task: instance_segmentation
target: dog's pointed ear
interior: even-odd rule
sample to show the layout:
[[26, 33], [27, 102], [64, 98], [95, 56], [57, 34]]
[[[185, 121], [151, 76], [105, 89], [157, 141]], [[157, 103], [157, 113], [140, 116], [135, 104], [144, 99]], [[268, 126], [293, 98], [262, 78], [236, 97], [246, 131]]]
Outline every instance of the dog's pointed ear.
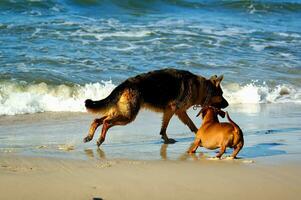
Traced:
[[211, 76], [210, 81], [217, 87], [218, 87], [223, 79], [223, 75], [222, 75], [218, 77], [216, 76], [218, 75], [213, 75], [215, 76]]
[[202, 113], [202, 109], [201, 109], [196, 116], [197, 117]]
[[206, 108], [202, 108], [198, 113], [196, 116], [197, 117], [206, 110]]
[[214, 75], [212, 76], [211, 76], [209, 80], [210, 80], [213, 85], [215, 85], [215, 87], [218, 87], [222, 81], [224, 77], [223, 75], [222, 75], [218, 77], [216, 76], [218, 75]]
[[211, 76], [209, 80], [210, 80], [214, 85], [218, 77], [216, 76], [218, 75], [214, 75], [212, 76]]
[[216, 87], [218, 87], [223, 79], [223, 77], [225, 76], [221, 75], [216, 79], [216, 84], [215, 82]]

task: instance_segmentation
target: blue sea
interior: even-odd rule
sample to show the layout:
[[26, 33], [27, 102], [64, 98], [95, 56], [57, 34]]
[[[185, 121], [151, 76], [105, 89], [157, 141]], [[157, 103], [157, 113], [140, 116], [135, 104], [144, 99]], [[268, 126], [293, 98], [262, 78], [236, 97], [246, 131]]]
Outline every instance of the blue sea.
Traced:
[[0, 115], [12, 115], [43, 112], [48, 111], [69, 112], [85, 111], [83, 103], [86, 98], [99, 99], [104, 98], [118, 84], [127, 78], [147, 71], [169, 67], [187, 70], [206, 77], [216, 74], [224, 74], [223, 88], [225, 92], [225, 96], [231, 104], [294, 103], [301, 103], [301, 0], [268, 0], [254, 1], [242, 0], [236, 1], [198, 0], [80, 0], [0, 0]]

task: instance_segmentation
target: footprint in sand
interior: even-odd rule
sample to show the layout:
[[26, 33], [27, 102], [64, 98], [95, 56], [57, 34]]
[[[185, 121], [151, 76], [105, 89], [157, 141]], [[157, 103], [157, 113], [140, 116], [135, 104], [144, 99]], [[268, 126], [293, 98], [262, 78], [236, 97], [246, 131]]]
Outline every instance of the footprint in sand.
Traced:
[[60, 150], [67, 151], [71, 151], [75, 149], [75, 146], [74, 145], [64, 144], [62, 145], [58, 145], [58, 149]]
[[16, 166], [12, 166], [5, 164], [0, 164], [0, 166], [2, 169], [7, 170], [13, 172], [24, 172], [31, 171], [34, 169], [31, 167], [26, 167]]

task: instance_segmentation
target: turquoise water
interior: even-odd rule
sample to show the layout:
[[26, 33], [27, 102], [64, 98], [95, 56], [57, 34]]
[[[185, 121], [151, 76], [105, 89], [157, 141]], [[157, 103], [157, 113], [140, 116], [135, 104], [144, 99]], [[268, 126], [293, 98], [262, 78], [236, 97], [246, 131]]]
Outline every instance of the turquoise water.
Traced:
[[168, 67], [186, 69], [206, 77], [216, 74], [225, 74], [225, 80], [223, 84], [225, 95], [231, 104], [245, 104], [301, 102], [301, 19], [301, 1], [288, 0], [284, 1], [273, 0], [259, 1], [232, 1], [154, 0], [139, 1], [135, 0], [124, 1], [120, 0], [49, 0], [2, 0], [0, 4], [0, 115], [11, 115], [49, 111], [85, 111], [82, 103], [86, 98], [99, 99], [104, 97], [120, 82], [130, 76], [151, 70]]

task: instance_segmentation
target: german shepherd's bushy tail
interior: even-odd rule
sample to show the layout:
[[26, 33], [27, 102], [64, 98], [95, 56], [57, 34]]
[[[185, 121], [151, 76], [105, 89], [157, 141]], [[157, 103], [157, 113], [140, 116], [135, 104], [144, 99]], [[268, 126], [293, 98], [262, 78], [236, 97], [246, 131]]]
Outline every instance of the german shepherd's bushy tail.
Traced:
[[104, 113], [114, 105], [118, 102], [119, 99], [122, 94], [123, 88], [124, 88], [123, 85], [118, 85], [110, 94], [110, 95], [103, 99], [102, 100], [94, 101], [90, 99], [85, 100], [85, 106], [87, 110], [88, 111], [94, 113]]

